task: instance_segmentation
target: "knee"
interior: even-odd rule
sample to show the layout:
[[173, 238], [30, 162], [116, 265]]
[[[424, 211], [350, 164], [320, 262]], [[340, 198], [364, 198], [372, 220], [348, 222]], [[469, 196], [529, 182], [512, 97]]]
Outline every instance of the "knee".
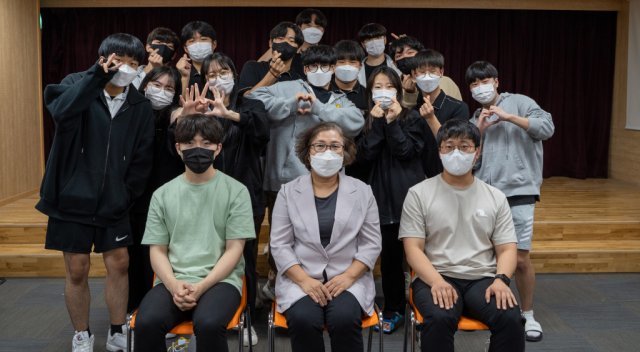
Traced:
[[422, 314], [425, 318], [425, 323], [429, 325], [440, 327], [444, 327], [455, 330], [457, 327], [459, 318], [452, 309], [446, 310], [434, 305], [434, 306], [428, 314]]
[[226, 333], [226, 329], [228, 322], [220, 318], [213, 315], [207, 315], [203, 316], [194, 316], [193, 325], [194, 329], [194, 333], [197, 335], [203, 334], [210, 335], [220, 335]]
[[522, 317], [518, 308], [513, 308], [505, 311], [499, 312], [496, 318], [495, 330], [499, 330], [496, 332], [504, 332], [510, 334], [515, 334], [524, 335], [524, 322]]
[[518, 251], [517, 260], [517, 270], [522, 270], [526, 269], [531, 265], [530, 260], [529, 251], [524, 251], [520, 250]]
[[334, 312], [333, 311], [331, 315], [327, 315], [327, 325], [329, 330], [342, 331], [347, 331], [355, 329], [360, 330], [362, 323], [362, 319], [361, 315], [359, 311], [359, 305], [358, 310], [354, 312], [353, 310], [345, 309]]
[[107, 274], [123, 275], [128, 272], [129, 262], [129, 257], [128, 252], [126, 248], [120, 248], [107, 253], [109, 254], [105, 253], [104, 257], [105, 267], [107, 271]]
[[294, 331], [322, 331], [323, 327], [323, 319], [319, 319], [312, 314], [299, 310], [289, 309], [286, 313], [287, 323], [290, 329]]
[[67, 273], [69, 281], [74, 285], [80, 285], [88, 283], [88, 277], [90, 266], [90, 262], [88, 254], [87, 256], [75, 256], [72, 258], [68, 259], [67, 268]]

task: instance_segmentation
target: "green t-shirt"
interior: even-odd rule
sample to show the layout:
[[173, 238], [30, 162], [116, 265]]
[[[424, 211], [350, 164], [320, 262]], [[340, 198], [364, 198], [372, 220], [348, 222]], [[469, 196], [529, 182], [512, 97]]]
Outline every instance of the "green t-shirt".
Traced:
[[[251, 202], [248, 191], [244, 185], [218, 170], [213, 178], [205, 184], [191, 184], [185, 179], [184, 174], [175, 178], [155, 191], [152, 197], [142, 244], [151, 245], [167, 245], [169, 261], [172, 267], [176, 279], [196, 284], [208, 275], [225, 251], [227, 239], [255, 239]], [[240, 262], [228, 277], [222, 281], [234, 285], [240, 292], [244, 271], [244, 261], [241, 257]], [[160, 283], [157, 278], [155, 284]]]

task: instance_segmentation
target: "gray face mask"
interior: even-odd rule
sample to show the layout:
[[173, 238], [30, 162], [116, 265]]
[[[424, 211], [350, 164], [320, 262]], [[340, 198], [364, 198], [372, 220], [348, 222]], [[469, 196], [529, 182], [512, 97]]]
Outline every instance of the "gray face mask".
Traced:
[[116, 73], [110, 81], [111, 84], [118, 87], [125, 87], [129, 85], [134, 80], [137, 75], [137, 71], [130, 66], [126, 64], [120, 66]]

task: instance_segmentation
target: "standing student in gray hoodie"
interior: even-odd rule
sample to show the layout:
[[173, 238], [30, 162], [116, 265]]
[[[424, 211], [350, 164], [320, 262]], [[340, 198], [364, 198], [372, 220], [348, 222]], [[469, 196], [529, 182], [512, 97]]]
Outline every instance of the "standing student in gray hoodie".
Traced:
[[[248, 98], [263, 101], [270, 124], [270, 138], [266, 152], [264, 176], [264, 187], [266, 204], [269, 209], [269, 223], [271, 223], [271, 211], [281, 185], [309, 172], [295, 154], [295, 142], [306, 130], [323, 122], [334, 122], [342, 128], [346, 136], [353, 137], [359, 133], [364, 124], [364, 118], [359, 108], [354, 105], [342, 91], [329, 91], [337, 59], [332, 47], [325, 45], [319, 45], [308, 48], [301, 57], [307, 80], [299, 80], [279, 82], [267, 87], [261, 87], [248, 94]], [[268, 297], [273, 299], [275, 275], [270, 275], [270, 279], [262, 290]], [[270, 263], [274, 269], [274, 263], [270, 259]]]
[[515, 276], [521, 303], [522, 315], [526, 320], [525, 327], [525, 336], [528, 341], [540, 341], [542, 337], [542, 327], [533, 317], [533, 295], [535, 284], [535, 274], [529, 255], [532, 240], [535, 202], [539, 201], [543, 162], [543, 142], [552, 136], [555, 128], [550, 113], [543, 110], [533, 99], [520, 94], [502, 93], [498, 94], [497, 89], [499, 85], [497, 69], [490, 63], [485, 61], [477, 61], [468, 67], [465, 77], [474, 99], [482, 105], [473, 115], [471, 120], [479, 127], [483, 139], [480, 166], [474, 176], [501, 190], [506, 195], [510, 206], [517, 237], [518, 259]]

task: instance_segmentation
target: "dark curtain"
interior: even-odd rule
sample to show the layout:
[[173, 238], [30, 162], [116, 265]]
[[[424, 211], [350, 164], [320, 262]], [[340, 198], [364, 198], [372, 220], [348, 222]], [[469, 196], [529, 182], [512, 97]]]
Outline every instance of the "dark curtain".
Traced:
[[[595, 177], [607, 177], [614, 71], [616, 24], [616, 12], [505, 10], [391, 9], [322, 8], [329, 21], [322, 43], [331, 45], [341, 39], [355, 39], [359, 28], [366, 23], [377, 22], [386, 26], [389, 32], [414, 35], [428, 47], [441, 51], [446, 59], [445, 71], [459, 86], [472, 111], [479, 106], [471, 98], [464, 77], [465, 68], [475, 60], [485, 59], [495, 64], [500, 73], [500, 91], [525, 94], [536, 100], [541, 107], [552, 114], [556, 128], [555, 134], [545, 145], [544, 176]], [[126, 32], [137, 36], [144, 42], [149, 31], [158, 26], [170, 27], [179, 35], [183, 25], [192, 20], [203, 20], [212, 24], [218, 33], [218, 50], [231, 56], [239, 69], [247, 61], [258, 57], [268, 48], [268, 35], [271, 28], [280, 21], [294, 19], [300, 8], [102, 8], [63, 9], [43, 8], [42, 13], [43, 84], [57, 83], [68, 73], [85, 70], [98, 59], [97, 50], [102, 39], [111, 33]], [[53, 133], [53, 125], [45, 109], [45, 151], [48, 155]]]

